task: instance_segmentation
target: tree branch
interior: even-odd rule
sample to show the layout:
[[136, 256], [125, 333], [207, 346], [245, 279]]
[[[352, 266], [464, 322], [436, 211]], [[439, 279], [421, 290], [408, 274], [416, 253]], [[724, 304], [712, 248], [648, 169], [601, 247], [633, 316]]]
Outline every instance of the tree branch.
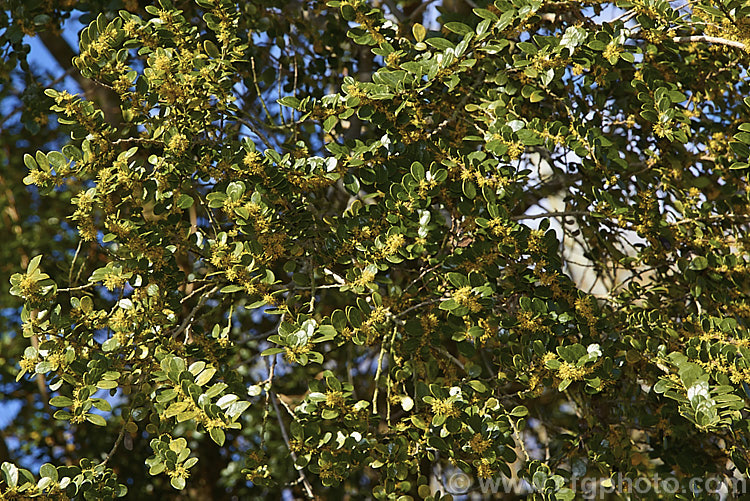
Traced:
[[549, 212], [537, 214], [527, 214], [512, 216], [508, 219], [515, 221], [526, 220], [538, 219], [550, 217], [561, 217], [578, 216], [582, 216], [590, 214], [589, 212], [585, 211], [562, 211], [558, 212]]
[[692, 36], [674, 37], [672, 40], [677, 43], [688, 43], [703, 42], [724, 45], [734, 47], [745, 51], [747, 48], [745, 44], [741, 42], [713, 36], [701, 35]]
[[[292, 458], [295, 463], [297, 459], [295, 452], [291, 450], [289, 438], [285, 425], [282, 418], [275, 394], [269, 390], [267, 391], [273, 405], [282, 434], [283, 439], [286, 444]], [[303, 485], [306, 495], [311, 499], [315, 499], [311, 484], [306, 477], [302, 469], [298, 469], [299, 480]], [[294, 416], [292, 416], [293, 420]]]
[[172, 335], [172, 338], [177, 338], [181, 333], [185, 331], [207, 298], [220, 289], [217, 285], [208, 292], [200, 297], [197, 304], [195, 306]]

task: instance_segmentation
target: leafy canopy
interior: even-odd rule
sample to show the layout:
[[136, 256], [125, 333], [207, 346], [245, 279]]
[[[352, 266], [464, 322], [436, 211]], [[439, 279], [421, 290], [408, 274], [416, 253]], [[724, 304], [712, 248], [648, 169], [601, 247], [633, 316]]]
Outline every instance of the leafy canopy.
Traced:
[[[36, 495], [98, 499], [125, 495], [124, 478], [136, 479], [130, 489], [188, 489], [206, 461], [222, 467], [210, 481], [226, 492], [251, 497], [368, 495], [381, 499], [446, 499], [428, 481], [456, 469], [478, 478], [521, 476], [543, 499], [573, 499], [572, 476], [665, 476], [746, 475], [748, 467], [748, 422], [744, 399], [750, 398], [749, 205], [747, 170], [750, 144], [747, 73], [750, 6], [737, 0], [700, 0], [679, 6], [661, 0], [600, 2], [479, 1], [470, 13], [442, 7], [439, 30], [418, 23], [426, 6], [404, 1], [374, 5], [358, 0], [300, 3], [161, 0], [159, 4], [91, 14], [74, 63], [81, 76], [110, 91], [115, 107], [62, 89], [44, 91], [69, 141], [59, 149], [24, 155], [26, 182], [48, 198], [68, 194], [62, 209], [81, 240], [76, 250], [68, 232], [56, 252], [38, 255], [12, 277], [10, 293], [25, 300], [17, 381], [41, 375], [61, 430], [103, 430], [113, 449], [86, 447], [66, 465], [45, 463], [37, 474], [4, 462], [0, 484], [5, 499]], [[2, 36], [16, 45], [24, 19], [48, 28], [51, 21], [26, 8]], [[124, 466], [122, 446], [135, 450], [141, 464]]]

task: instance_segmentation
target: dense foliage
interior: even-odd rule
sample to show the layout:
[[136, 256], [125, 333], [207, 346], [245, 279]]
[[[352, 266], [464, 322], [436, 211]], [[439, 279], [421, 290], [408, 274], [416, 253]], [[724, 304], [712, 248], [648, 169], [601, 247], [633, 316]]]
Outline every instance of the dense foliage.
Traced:
[[[0, 16], [0, 99], [22, 111], [0, 133], [3, 264], [11, 282], [0, 290], [4, 312], [0, 378], [5, 396], [20, 401], [20, 412], [3, 434], [19, 444], [1, 449], [0, 499], [69, 498], [279, 499], [284, 492], [300, 498], [446, 499], [446, 477], [459, 470], [475, 478], [521, 477], [539, 499], [574, 499], [574, 477], [675, 477], [689, 498], [692, 476], [744, 477], [750, 460], [750, 428], [744, 401], [750, 397], [750, 194], [749, 185], [750, 129], [747, 73], [750, 5], [737, 0], [698, 0], [678, 5], [661, 0], [441, 2], [437, 21], [425, 17], [430, 1], [288, 1], [32, 2], [10, 0]], [[73, 15], [87, 22], [70, 73], [76, 81], [50, 78], [28, 64], [23, 34], [37, 35], [60, 56], [60, 20]]]

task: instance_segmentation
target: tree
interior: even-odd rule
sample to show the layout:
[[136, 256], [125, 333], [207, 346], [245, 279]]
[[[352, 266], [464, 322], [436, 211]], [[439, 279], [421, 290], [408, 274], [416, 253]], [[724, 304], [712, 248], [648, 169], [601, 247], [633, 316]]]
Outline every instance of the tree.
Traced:
[[[538, 499], [574, 499], [582, 478], [668, 478], [689, 494], [697, 477], [729, 480], [747, 475], [749, 398], [748, 191], [748, 6], [740, 2], [541, 2], [534, 0], [445, 2], [435, 30], [424, 16], [429, 1], [252, 2], [162, 0], [158, 5], [124, 2], [125, 11], [93, 3], [74, 63], [87, 98], [58, 87], [44, 91], [61, 126], [44, 134], [69, 134], [66, 144], [22, 156], [30, 191], [76, 228], [60, 227], [57, 241], [19, 235], [11, 247], [24, 249], [29, 261], [10, 280], [10, 294], [25, 301], [2, 378], [14, 377], [20, 395], [39, 387], [45, 407], [25, 408], [50, 444], [43, 454], [29, 427], [17, 425], [25, 450], [45, 458], [37, 473], [3, 462], [0, 491], [7, 499], [134, 496], [277, 498], [286, 492], [300, 498], [447, 499], [459, 470], [477, 479], [519, 478]], [[3, 40], [9, 64], [24, 57], [19, 32], [55, 29], [54, 15], [71, 7], [13, 4]], [[52, 232], [25, 214], [3, 224]], [[15, 166], [20, 156], [9, 149], [3, 162]]]

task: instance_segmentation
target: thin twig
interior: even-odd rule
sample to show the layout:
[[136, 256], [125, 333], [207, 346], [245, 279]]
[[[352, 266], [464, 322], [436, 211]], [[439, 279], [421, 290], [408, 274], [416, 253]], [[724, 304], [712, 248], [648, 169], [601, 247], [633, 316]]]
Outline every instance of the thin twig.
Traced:
[[405, 291], [412, 287], [414, 285], [428, 273], [436, 269], [441, 265], [435, 265], [435, 266], [425, 269], [421, 272], [417, 278], [416, 278], [405, 287], [404, 290]]
[[172, 335], [173, 338], [177, 338], [181, 333], [185, 331], [196, 314], [199, 309], [203, 306], [203, 304], [208, 297], [218, 290], [218, 286], [216, 286], [206, 294], [201, 297], [198, 302], [181, 324], [178, 328]]
[[734, 47], [742, 50], [746, 50], [746, 46], [744, 43], [719, 37], [703, 35], [696, 35], [692, 36], [673, 37], [672, 40], [677, 43], [686, 43], [703, 42], [724, 45]]
[[309, 265], [311, 271], [310, 276], [310, 288], [311, 294], [310, 292], [309, 312], [311, 315], [314, 313], [315, 303], [315, 292], [316, 288], [315, 279], [315, 269], [313, 265], [313, 261], [311, 257]]
[[403, 23], [409, 19], [404, 14], [398, 7], [393, 0], [384, 0], [384, 3], [388, 6], [389, 10], [396, 18], [399, 23]]
[[[319, 285], [315, 286], [315, 289], [339, 289], [344, 285], [338, 284], [326, 284], [324, 285]], [[296, 286], [295, 285], [294, 290], [311, 290], [314, 288], [310, 287]]]
[[464, 364], [454, 356], [445, 349], [445, 348], [441, 346], [437, 348], [439, 352], [445, 356], [450, 360], [458, 367], [462, 370], [464, 371], [466, 370]]
[[269, 149], [274, 149], [269, 140], [262, 131], [253, 124], [248, 120], [238, 118], [238, 121], [250, 129], [265, 145]]
[[[194, 290], [180, 300], [181, 304], [188, 300], [190, 298], [198, 293], [211, 285], [210, 283], [205, 285]], [[193, 283], [195, 282], [190, 282]]]
[[723, 220], [741, 220], [750, 220], [750, 214], [709, 214], [709, 215], [693, 218], [686, 218], [678, 220], [671, 224], [675, 225], [679, 225], [702, 222], [710, 221]]
[[[284, 441], [288, 449], [293, 460], [296, 464], [297, 457], [295, 452], [291, 450], [289, 438], [287, 430], [282, 418], [275, 393], [268, 391], [272, 403], [274, 408]], [[306, 495], [310, 499], [315, 499], [311, 484], [306, 477], [302, 469], [297, 469], [300, 482], [303, 484]]]
[[422, 307], [440, 302], [441, 300], [439, 297], [434, 299], [428, 300], [415, 305], [408, 308], [404, 310], [393, 316], [394, 318], [398, 318], [403, 316], [410, 312]]
[[324, 268], [323, 272], [329, 275], [338, 283], [344, 285], [346, 284], [346, 280], [339, 275], [327, 268]]
[[[377, 414], [377, 405], [379, 388], [378, 387], [378, 381], [381, 375], [382, 371], [382, 365], [385, 353], [386, 347], [386, 341], [385, 338], [381, 344], [381, 348], [378, 359], [376, 372], [374, 380], [374, 390], [372, 402], [372, 410], [373, 414]], [[394, 325], [393, 333], [391, 339], [395, 338], [396, 331], [396, 327]]]
[[79, 255], [82, 245], [83, 240], [81, 239], [80, 238], [72, 261], [70, 267], [68, 278], [68, 284], [72, 284], [72, 277], [75, 264], [76, 261]]
[[511, 416], [507, 416], [513, 430], [514, 436], [524, 454], [527, 465], [531, 461], [527, 450], [526, 449], [523, 439], [518, 429]]
[[126, 426], [129, 420], [125, 420], [121, 428], [117, 438], [112, 448], [103, 461], [100, 465], [106, 465], [113, 456], [117, 450], [124, 437], [126, 430]]
[[273, 123], [272, 116], [267, 107], [264, 99], [263, 99], [261, 90], [258, 83], [258, 80], [255, 68], [255, 58], [250, 58], [251, 65], [251, 69], [253, 76], [253, 82], [259, 99], [269, 121]]
[[412, 21], [418, 16], [431, 4], [437, 0], [426, 0], [428, 1], [424, 2], [419, 6], [410, 14], [408, 20]]
[[[61, 288], [57, 289], [57, 292], [70, 292], [75, 291], [82, 290], [93, 287], [97, 285], [96, 283], [87, 283], [87, 284], [75, 287], [65, 288]], [[71, 270], [72, 272], [72, 267]]]
[[550, 217], [558, 217], [579, 216], [583, 216], [591, 214], [586, 211], [559, 211], [557, 212], [549, 212], [537, 214], [526, 214], [515, 216], [511, 216], [509, 219], [513, 221], [525, 220], [538, 219]]

